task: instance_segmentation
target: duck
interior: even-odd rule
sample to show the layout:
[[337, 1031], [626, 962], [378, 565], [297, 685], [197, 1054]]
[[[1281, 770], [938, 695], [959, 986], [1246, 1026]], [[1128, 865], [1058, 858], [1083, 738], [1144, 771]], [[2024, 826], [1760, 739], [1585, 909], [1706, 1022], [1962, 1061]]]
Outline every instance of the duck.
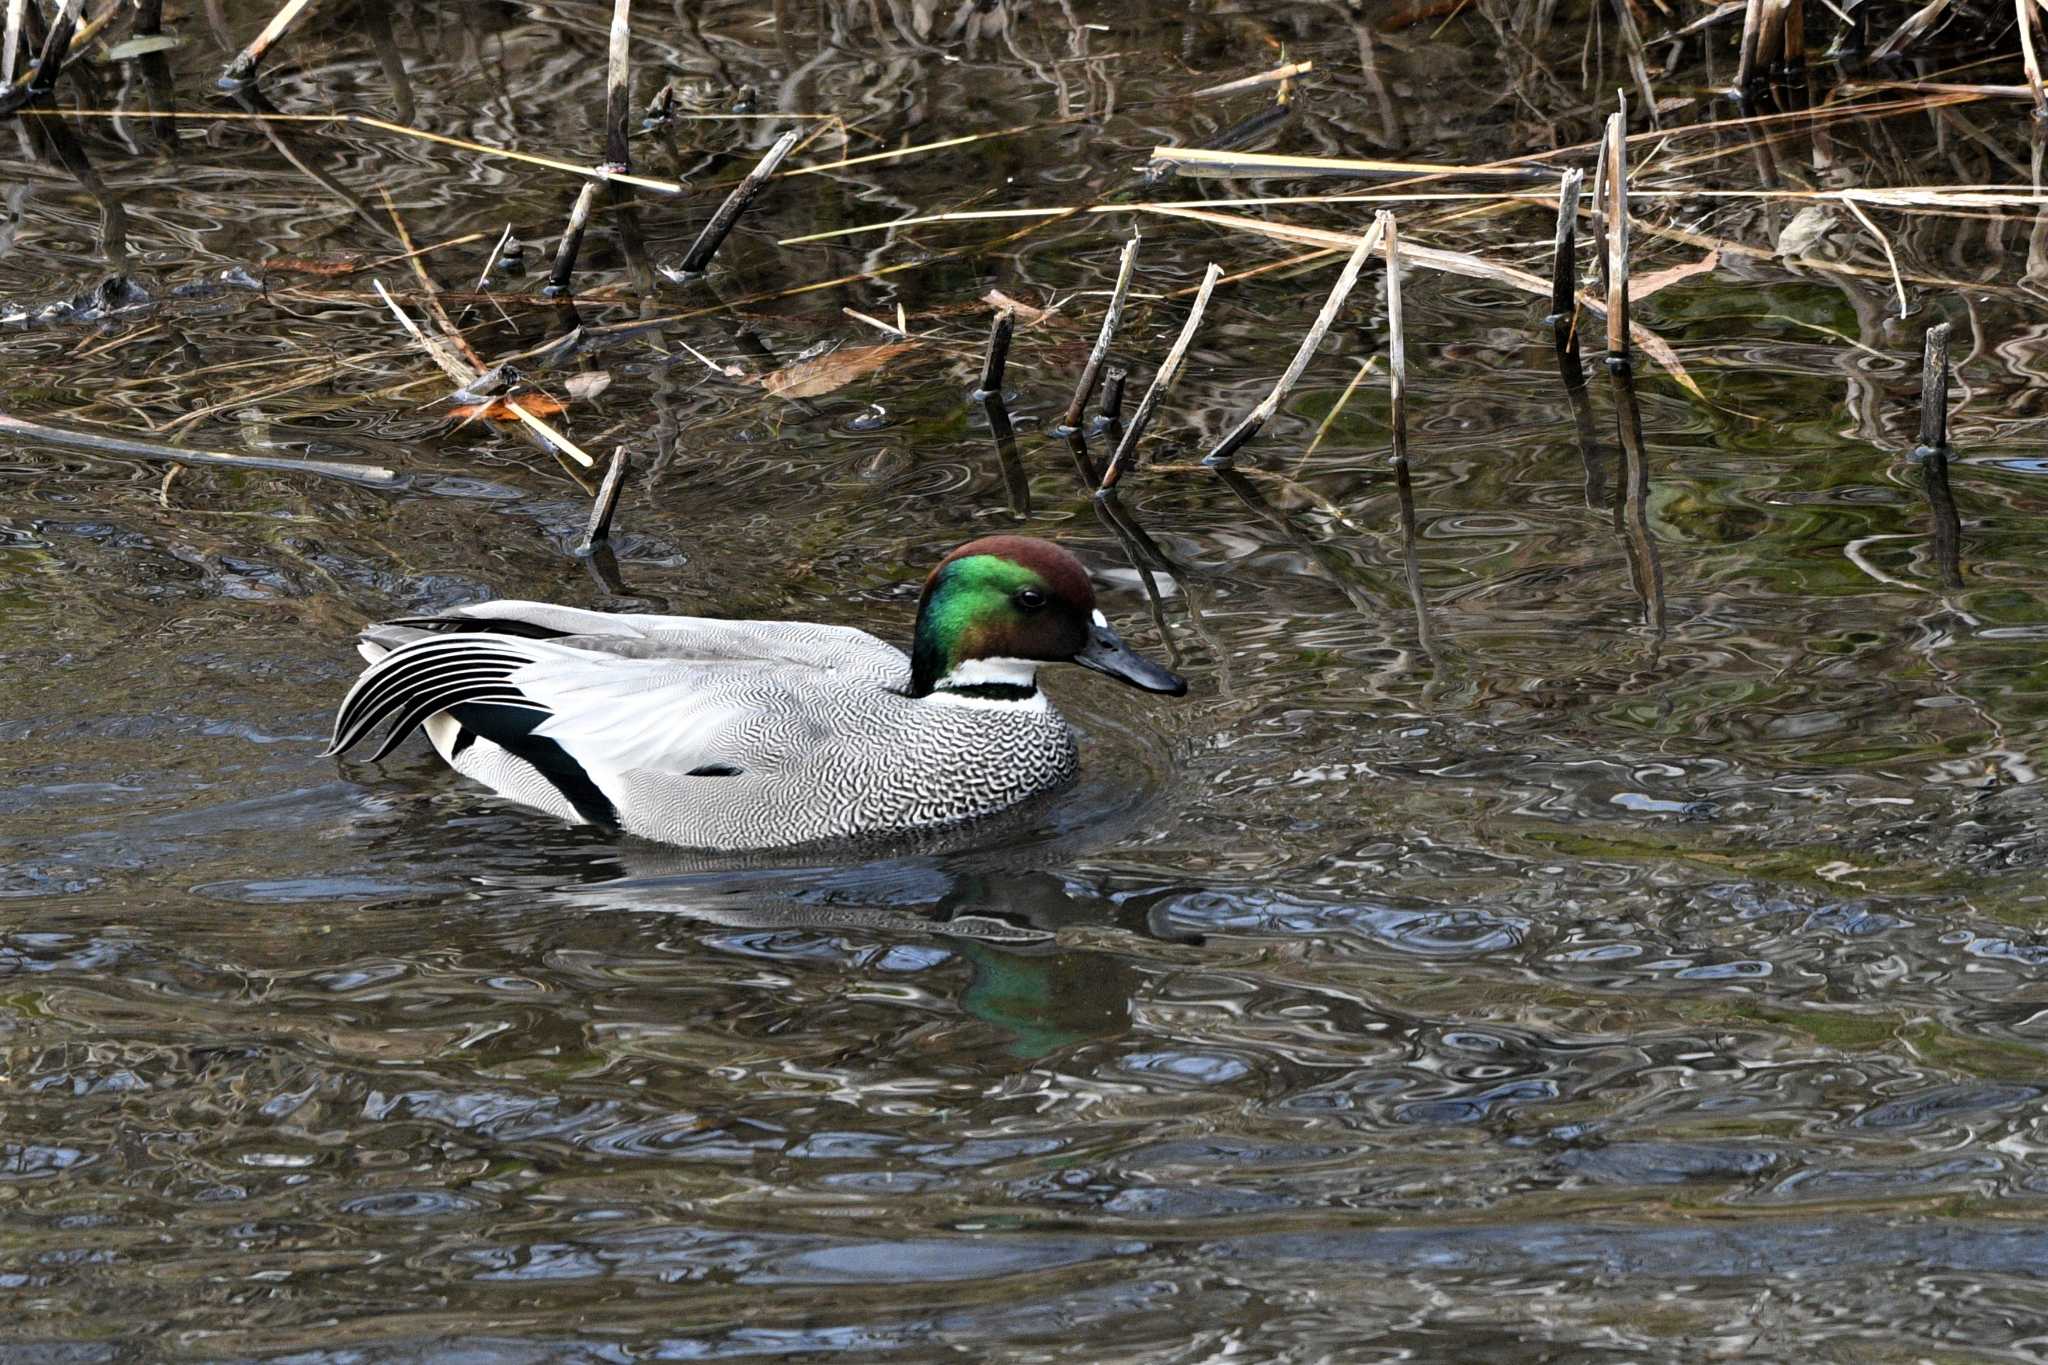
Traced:
[[1065, 786], [1079, 773], [1077, 737], [1037, 685], [1042, 665], [1071, 662], [1152, 694], [1185, 695], [1185, 679], [1127, 647], [1098, 606], [1090, 576], [1077, 557], [1051, 540], [997, 534], [954, 548], [927, 575], [908, 653], [858, 628], [814, 623], [610, 613], [530, 601], [494, 600], [369, 625], [357, 640], [366, 667], [340, 703], [327, 755], [343, 755], [386, 725], [368, 760], [381, 761], [417, 728], [454, 771], [512, 801], [571, 823], [701, 851], [745, 851], [910, 834], [987, 818]]

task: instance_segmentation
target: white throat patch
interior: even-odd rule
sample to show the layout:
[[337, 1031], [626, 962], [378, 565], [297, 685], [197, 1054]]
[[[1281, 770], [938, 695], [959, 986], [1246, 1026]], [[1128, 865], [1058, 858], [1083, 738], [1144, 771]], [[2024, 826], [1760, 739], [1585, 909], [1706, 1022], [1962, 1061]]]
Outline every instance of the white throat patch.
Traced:
[[[951, 703], [1006, 707], [1045, 705], [1044, 697], [1037, 692], [1035, 678], [1040, 663], [1031, 660], [989, 657], [966, 660], [936, 683], [932, 696]], [[1013, 701], [950, 694], [963, 689], [987, 686], [1013, 687], [1030, 690], [1031, 696]]]

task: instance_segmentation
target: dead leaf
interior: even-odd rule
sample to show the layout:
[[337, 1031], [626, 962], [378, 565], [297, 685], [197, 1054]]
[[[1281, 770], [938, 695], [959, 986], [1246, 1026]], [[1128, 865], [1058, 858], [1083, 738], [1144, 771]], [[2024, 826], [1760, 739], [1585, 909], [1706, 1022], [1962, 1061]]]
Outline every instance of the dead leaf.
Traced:
[[811, 360], [801, 361], [762, 377], [758, 381], [768, 393], [788, 399], [816, 397], [832, 392], [876, 370], [899, 354], [912, 348], [911, 343], [900, 342], [864, 347], [846, 347]]
[[594, 398], [606, 390], [612, 384], [612, 377], [608, 370], [576, 374], [566, 380], [564, 387], [572, 399], [586, 400]]
[[565, 410], [567, 403], [544, 395], [526, 394], [512, 400], [497, 397], [486, 404], [457, 405], [449, 410], [450, 415], [464, 419], [481, 418], [494, 421], [514, 422], [522, 420], [513, 409], [513, 401], [528, 414], [537, 417], [551, 416]]
[[1794, 215], [1780, 234], [1775, 247], [1779, 255], [1793, 257], [1804, 256], [1836, 227], [1836, 219], [1827, 207], [1819, 205], [1809, 205]]
[[1696, 262], [1684, 263], [1632, 279], [1628, 282], [1631, 300], [1640, 301], [1670, 285], [1694, 276], [1710, 272], [1717, 268], [1720, 260], [1720, 252], [1717, 248], [1710, 251], [1707, 256]]
[[1028, 324], [1037, 324], [1054, 315], [1054, 311], [1033, 306], [1015, 299], [999, 290], [992, 289], [982, 297], [982, 301], [999, 311], [1006, 309], [1012, 310], [1018, 319]]

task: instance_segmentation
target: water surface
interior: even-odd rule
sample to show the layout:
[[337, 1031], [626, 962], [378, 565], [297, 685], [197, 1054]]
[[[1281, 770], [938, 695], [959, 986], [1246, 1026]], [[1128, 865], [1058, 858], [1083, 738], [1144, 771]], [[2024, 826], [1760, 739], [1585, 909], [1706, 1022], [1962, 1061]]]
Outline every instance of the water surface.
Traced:
[[[2042, 745], [2048, 738], [2034, 223], [2009, 216], [1886, 215], [1917, 313], [1897, 323], [1883, 254], [1845, 213], [1805, 253], [1857, 275], [1772, 258], [1799, 201], [1644, 199], [1645, 221], [1756, 247], [1641, 302], [1706, 397], [1643, 367], [1656, 601], [1618, 520], [1609, 390], [1593, 351], [1596, 455], [1582, 452], [1535, 297], [1421, 270], [1405, 279], [1420, 621], [1410, 594], [1380, 369], [1316, 432], [1385, 333], [1385, 279], [1374, 266], [1298, 390], [1246, 456], [1258, 507], [1191, 465], [1278, 375], [1338, 268], [1330, 255], [1226, 282], [1122, 504], [1159, 552], [1145, 584], [1052, 437], [1132, 223], [1146, 233], [1120, 360], [1148, 380], [1209, 260], [1234, 275], [1308, 250], [1217, 226], [1130, 212], [942, 223], [784, 246], [781, 240], [920, 212], [1353, 192], [1366, 185], [1289, 177], [1140, 181], [1151, 147], [1226, 141], [1274, 92], [1183, 98], [1281, 61], [1314, 59], [1290, 118], [1253, 131], [1259, 150], [1473, 163], [1589, 140], [1625, 72], [1608, 32], [1582, 89], [1578, 19], [1503, 59], [1493, 5], [1384, 32], [1306, 3], [1237, 14], [1133, 5], [993, 9], [976, 37], [914, 34], [920, 6], [685, 6], [635, 15], [638, 94], [675, 75], [693, 112], [838, 114], [799, 165], [1024, 125], [1030, 132], [774, 182], [702, 282], [661, 275], [784, 121], [709, 117], [635, 142], [637, 168], [694, 192], [598, 209], [569, 304], [537, 297], [574, 178], [355, 126], [236, 121], [212, 77], [266, 11], [171, 14], [174, 126], [152, 126], [144, 61], [98, 62], [58, 103], [135, 115], [66, 121], [90, 169], [20, 122], [9, 136], [0, 291], [7, 413], [220, 449], [388, 465], [402, 488], [149, 463], [19, 442], [0, 448], [0, 1196], [6, 1349], [322, 1360], [759, 1359], [2040, 1359], [2048, 1291]], [[1021, 527], [1083, 554], [1120, 629], [1193, 680], [1177, 703], [1064, 669], [1050, 688], [1087, 737], [1086, 776], [1049, 806], [925, 849], [712, 861], [558, 826], [465, 786], [414, 745], [378, 768], [319, 757], [363, 621], [500, 595], [611, 609], [830, 620], [905, 639], [926, 567], [962, 539]], [[263, 95], [285, 112], [348, 110], [579, 162], [598, 156], [606, 5], [313, 7], [268, 62]], [[2017, 103], [1995, 101], [1642, 144], [1644, 189], [2004, 184], [2040, 164]], [[536, 378], [605, 371], [611, 386], [556, 419], [591, 452], [635, 451], [611, 578], [573, 555], [589, 502], [549, 456], [490, 423], [446, 421], [442, 376], [408, 348], [370, 280], [421, 306], [384, 191], [428, 265], [480, 355], [508, 356], [586, 326], [588, 347]], [[1919, 334], [1937, 317], [1956, 321], [1961, 588], [1944, 587], [1915, 443]], [[1400, 204], [1409, 238], [1547, 272], [1550, 212], [1491, 199]], [[1006, 382], [1030, 509], [1021, 517], [970, 388], [993, 289], [1056, 315], [1020, 328]], [[920, 344], [843, 390], [793, 403], [713, 373], [688, 350], [761, 376], [824, 346], [876, 345], [900, 303]], [[1728, 27], [1659, 75], [1670, 125], [1730, 118]], [[1224, 211], [1356, 231], [1371, 206], [1293, 204]], [[1705, 248], [1639, 231], [1639, 272], [1699, 260]], [[529, 271], [471, 292], [508, 221]], [[54, 311], [118, 273], [135, 287]]]

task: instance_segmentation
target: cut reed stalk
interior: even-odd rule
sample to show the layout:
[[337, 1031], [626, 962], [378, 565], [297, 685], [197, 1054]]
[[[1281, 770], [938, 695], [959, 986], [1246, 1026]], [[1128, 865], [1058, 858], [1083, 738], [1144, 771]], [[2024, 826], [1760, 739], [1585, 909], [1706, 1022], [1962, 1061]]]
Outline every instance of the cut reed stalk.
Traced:
[[702, 274], [740, 217], [758, 194], [763, 184], [774, 174], [801, 136], [799, 130], [791, 130], [781, 136], [749, 174], [734, 188], [675, 268], [675, 273], [687, 277]]
[[559, 242], [550, 274], [541, 291], [544, 297], [558, 297], [570, 293], [574, 269], [599, 187], [597, 181], [586, 181], [580, 189]]
[[1579, 342], [1578, 271], [1576, 256], [1576, 232], [1578, 203], [1583, 182], [1583, 172], [1576, 168], [1565, 172], [1560, 189], [1553, 251], [1551, 327], [1561, 378], [1568, 391], [1584, 391], [1586, 383]]
[[1963, 587], [1960, 563], [1960, 519], [1950, 486], [1947, 405], [1951, 324], [1944, 322], [1929, 329], [1925, 336], [1922, 373], [1920, 442], [1912, 455], [1921, 463], [1931, 518], [1931, 549], [1942, 585], [1951, 589]]
[[1181, 331], [1124, 431], [1103, 477], [1102, 490], [1113, 488], [1135, 461], [1136, 448], [1159, 405], [1177, 379], [1187, 351], [1208, 305], [1216, 281], [1222, 274], [1221, 267], [1211, 263], [1207, 266], [1203, 282]]
[[585, 538], [574, 552], [579, 557], [588, 557], [610, 542], [610, 532], [622, 493], [625, 478], [631, 466], [627, 447], [621, 445], [616, 447], [595, 499]]
[[220, 80], [221, 87], [241, 86], [254, 77], [256, 69], [269, 49], [311, 2], [311, 0], [287, 0], [255, 39], [250, 42], [224, 70]]
[[1085, 362], [1072, 397], [1054, 434], [1080, 434], [1083, 413], [1100, 377], [1122, 315], [1135, 264], [1140, 239], [1135, 232], [1122, 249], [1117, 278], [1097, 338]]
[[1386, 255], [1388, 314], [1391, 457], [1397, 469], [1405, 472], [1407, 461], [1405, 338], [1401, 293], [1398, 229], [1394, 214], [1386, 209], [1377, 213], [1375, 227], [1383, 232]]
[[1106, 435], [1112, 441], [1120, 441], [1123, 432], [1122, 406], [1128, 379], [1128, 368], [1114, 365], [1108, 369], [1104, 382], [1102, 402], [1095, 425], [1096, 430]]
[[628, 124], [630, 109], [630, 73], [629, 60], [631, 0], [615, 0], [609, 35], [605, 125], [606, 145], [605, 156], [607, 168], [616, 171], [630, 171]]
[[1294, 387], [1352, 291], [1365, 261], [1391, 223], [1391, 213], [1380, 210], [1372, 227], [1360, 238], [1285, 371], [1268, 394], [1204, 459], [1204, 463], [1214, 468], [1230, 464], [1241, 447], [1251, 440], [1275, 413], [1289, 391]]
[[1006, 308], [998, 312], [993, 321], [978, 382], [969, 395], [971, 400], [984, 403], [993, 398], [1000, 403], [1003, 378], [1014, 329], [1014, 311]]

